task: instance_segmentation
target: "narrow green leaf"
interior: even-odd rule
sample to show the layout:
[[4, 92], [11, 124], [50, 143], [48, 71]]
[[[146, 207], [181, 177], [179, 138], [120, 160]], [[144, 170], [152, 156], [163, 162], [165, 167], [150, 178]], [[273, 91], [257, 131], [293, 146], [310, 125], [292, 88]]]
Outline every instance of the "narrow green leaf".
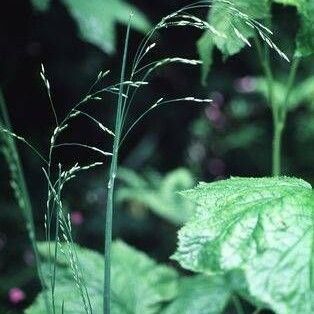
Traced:
[[310, 77], [295, 86], [292, 91], [290, 96], [289, 107], [290, 110], [297, 108], [299, 104], [305, 104], [312, 105], [313, 107], [314, 101], [314, 77]]
[[179, 245], [174, 257], [183, 267], [190, 270], [209, 274], [224, 271], [243, 269], [247, 281], [250, 294], [266, 304], [278, 314], [313, 313], [314, 307], [314, 202], [312, 187], [306, 182], [299, 179], [284, 177], [275, 178], [233, 178], [209, 184], [202, 183], [197, 188], [184, 192], [183, 195], [198, 205], [196, 217], [185, 225], [179, 232]]
[[[285, 84], [279, 81], [273, 80], [272, 85], [272, 93], [273, 91], [272, 98], [273, 105], [276, 107], [280, 107], [283, 106], [286, 98], [287, 88]], [[267, 78], [262, 77], [264, 78], [256, 78], [255, 80], [256, 84], [256, 88], [255, 92], [256, 92], [262, 95], [265, 99], [267, 102], [269, 95], [268, 82]]]
[[[134, 249], [122, 242], [117, 241], [113, 243], [112, 252], [112, 313], [116, 314], [127, 313], [136, 313], [149, 314], [160, 313], [162, 303], [168, 301], [172, 300], [177, 293], [177, 273], [172, 269], [166, 266], [158, 265], [143, 253]], [[55, 294], [56, 304], [56, 313], [61, 313], [63, 302], [66, 314], [81, 314], [85, 313], [78, 291], [73, 280], [71, 268], [68, 261], [63, 254], [59, 253], [58, 256], [56, 288]], [[103, 258], [99, 253], [86, 249], [80, 247], [76, 245], [75, 247], [83, 272], [93, 309], [94, 313], [102, 313], [102, 283], [104, 263]], [[45, 312], [42, 292], [30, 307], [26, 310], [26, 314], [41, 314]], [[40, 243], [39, 248], [45, 262], [45, 270], [46, 276], [49, 276], [48, 256], [49, 256], [47, 243]]]
[[213, 55], [214, 45], [212, 35], [211, 33], [205, 32], [202, 36], [198, 41], [197, 43], [197, 47], [200, 58], [202, 61], [202, 65], [201, 69], [202, 75], [202, 83], [205, 84], [207, 79], [208, 74], [211, 68], [213, 61]]
[[[295, 110], [297, 108], [301, 105], [314, 104], [314, 78], [311, 77], [295, 85], [292, 89], [289, 97], [287, 106], [289, 111]], [[284, 105], [286, 98], [286, 84], [273, 80], [273, 101], [274, 105], [278, 107]], [[255, 92], [261, 94], [267, 101], [268, 97], [268, 84], [267, 79], [263, 78], [256, 78], [255, 80], [256, 84], [256, 88]]]

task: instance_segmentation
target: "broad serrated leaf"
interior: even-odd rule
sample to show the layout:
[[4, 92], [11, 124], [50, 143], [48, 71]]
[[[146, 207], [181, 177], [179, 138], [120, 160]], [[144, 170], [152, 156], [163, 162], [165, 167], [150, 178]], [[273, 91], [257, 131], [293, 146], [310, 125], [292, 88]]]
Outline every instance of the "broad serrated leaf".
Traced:
[[[245, 41], [240, 39], [235, 30], [236, 28], [246, 39], [254, 35], [254, 30], [245, 23], [239, 16], [235, 15], [233, 11], [228, 11], [228, 5], [220, 1], [214, 1], [212, 9], [210, 10], [209, 19], [210, 24], [214, 26], [217, 31], [225, 36], [213, 35], [213, 40], [215, 44], [225, 57], [231, 56], [237, 53], [246, 45]], [[264, 18], [269, 6], [265, 5], [267, 1], [261, 1], [257, 2], [253, 5], [250, 5], [249, 1], [245, 0], [240, 0], [235, 2], [235, 7], [252, 18]]]
[[[159, 265], [143, 253], [134, 249], [122, 242], [118, 241], [113, 243], [112, 252], [112, 313], [116, 314], [127, 313], [135, 313], [150, 314], [159, 313], [163, 302], [169, 301], [177, 294], [177, 273], [172, 269], [166, 266]], [[100, 254], [90, 250], [82, 248], [76, 245], [75, 247], [85, 280], [94, 313], [102, 313], [103, 272], [103, 258]], [[61, 313], [61, 307], [64, 300], [65, 313], [70, 314], [76, 314], [85, 313], [81, 299], [72, 277], [72, 272], [68, 262], [64, 255], [59, 252], [57, 268], [56, 303], [56, 313]], [[26, 314], [40, 314], [45, 313], [45, 309], [43, 301], [43, 294], [41, 293], [30, 307], [26, 310]], [[49, 278], [49, 269], [47, 261], [49, 256], [47, 243], [39, 243], [39, 249], [44, 261], [44, 267], [46, 278]]]
[[163, 178], [155, 174], [147, 175], [147, 179], [138, 175], [133, 171], [129, 169], [120, 169], [119, 174], [119, 178], [126, 184], [118, 190], [117, 197], [117, 201], [130, 201], [145, 205], [149, 209], [159, 216], [175, 224], [181, 225], [191, 217], [193, 213], [193, 205], [188, 201], [181, 198], [181, 197], [176, 193], [185, 189], [190, 188], [194, 185], [195, 181], [193, 177], [189, 171], [185, 169], [177, 169], [169, 173]]
[[48, 10], [50, 6], [51, 0], [31, 0], [33, 7], [38, 11], [43, 12]]
[[220, 314], [225, 313], [226, 307], [229, 304], [233, 304], [234, 297], [240, 297], [258, 308], [267, 308], [267, 306], [254, 298], [248, 293], [245, 277], [240, 269], [235, 271], [223, 274], [211, 275], [199, 275], [181, 278], [179, 282], [179, 287], [178, 294], [174, 300], [166, 307], [162, 314]]
[[174, 301], [161, 313], [163, 314], [222, 314], [230, 299], [232, 291], [228, 282], [224, 276], [209, 276], [199, 275], [193, 277], [181, 279], [179, 283], [179, 290], [178, 295]]
[[297, 37], [296, 41], [297, 47], [295, 54], [296, 57], [307, 57], [314, 54], [314, 0], [306, 0], [299, 6], [300, 20], [300, 28]]
[[206, 273], [212, 273], [243, 269], [248, 284], [249, 292], [255, 297], [266, 304], [279, 314], [313, 313], [314, 305], [314, 202], [312, 187], [306, 182], [299, 179], [284, 177], [276, 178], [233, 178], [209, 184], [201, 183], [197, 188], [184, 192], [183, 195], [198, 204], [198, 211], [196, 217], [184, 226], [179, 233], [179, 245], [174, 257], [184, 268], [194, 271]]
[[[206, 77], [212, 61], [212, 54], [213, 46], [216, 46], [226, 58], [238, 53], [244, 46], [248, 45], [248, 38], [254, 36], [255, 30], [245, 22], [248, 22], [229, 8], [231, 3], [218, 0], [214, 0], [209, 15], [208, 20], [209, 24], [213, 26], [217, 32], [217, 34], [205, 32], [198, 42], [198, 52], [203, 62], [202, 75], [203, 81]], [[263, 19], [269, 16], [269, 10], [270, 6], [268, 0], [253, 1], [243, 0], [238, 0], [231, 4], [242, 13], [253, 19]], [[211, 37], [211, 41], [208, 37]]]

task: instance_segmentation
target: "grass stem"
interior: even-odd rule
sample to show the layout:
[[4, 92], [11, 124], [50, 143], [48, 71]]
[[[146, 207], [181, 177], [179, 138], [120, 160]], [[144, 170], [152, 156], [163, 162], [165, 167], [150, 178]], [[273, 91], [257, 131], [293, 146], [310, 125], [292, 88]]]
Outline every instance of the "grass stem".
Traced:
[[111, 256], [112, 234], [113, 207], [114, 197], [114, 189], [118, 163], [118, 157], [122, 127], [123, 119], [122, 115], [124, 102], [123, 97], [125, 73], [126, 71], [127, 57], [131, 20], [130, 16], [126, 34], [123, 57], [120, 81], [118, 104], [116, 115], [115, 129], [114, 133], [115, 133], [113, 148], [113, 153], [111, 162], [108, 186], [108, 190], [106, 210], [105, 225], [105, 243], [104, 260], [105, 266], [104, 270], [103, 313], [106, 314], [110, 314], [111, 310]]
[[[46, 313], [50, 313], [50, 309], [49, 305], [48, 298], [46, 291], [46, 286], [42, 270], [42, 265], [36, 241], [34, 220], [33, 215], [33, 210], [28, 191], [20, 158], [14, 138], [10, 136], [7, 136], [5, 141], [10, 155], [10, 160], [7, 161], [13, 165], [15, 171], [12, 175], [15, 179], [18, 187], [20, 191], [20, 197], [22, 198], [23, 206], [20, 206], [22, 210], [24, 217], [26, 221], [26, 225], [29, 238], [34, 252], [36, 264], [37, 273], [42, 287], [44, 292], [44, 300], [46, 309]], [[0, 91], [0, 113], [3, 120], [4, 127], [10, 131], [12, 131], [11, 125], [4, 97], [1, 88]], [[1, 118], [0, 123], [1, 125]]]

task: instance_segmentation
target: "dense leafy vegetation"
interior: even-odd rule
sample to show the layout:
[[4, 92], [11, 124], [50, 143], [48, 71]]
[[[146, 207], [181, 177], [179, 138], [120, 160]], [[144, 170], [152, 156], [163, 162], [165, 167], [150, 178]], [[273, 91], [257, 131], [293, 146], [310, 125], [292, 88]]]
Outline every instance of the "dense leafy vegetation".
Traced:
[[186, 224], [179, 234], [179, 247], [174, 257], [185, 268], [195, 271], [209, 274], [215, 272], [243, 269], [250, 293], [279, 313], [310, 313], [314, 310], [313, 292], [313, 236], [314, 232], [313, 221], [313, 192], [311, 187], [307, 182], [297, 179], [281, 177], [278, 178], [233, 178], [209, 184], [202, 183], [195, 189], [183, 192], [184, 196], [194, 201], [198, 207], [196, 217]]
[[[248, 40], [250, 37], [254, 37], [256, 34], [254, 29], [247, 21], [240, 18], [231, 11], [228, 10], [229, 2], [213, 1], [213, 8], [209, 11], [208, 22], [212, 25], [214, 25], [218, 33], [213, 35], [213, 36], [205, 32], [198, 42], [198, 48], [200, 56], [203, 61], [203, 80], [207, 77], [212, 61], [214, 48], [217, 47], [221, 52], [225, 58], [233, 55], [239, 53], [241, 49], [247, 45], [251, 45]], [[270, 12], [269, 1], [265, 0], [259, 1], [252, 6], [249, 1], [241, 0], [236, 3], [238, 9], [252, 18], [257, 19], [265, 19], [269, 17]]]
[[[138, 46], [133, 60], [129, 60], [129, 50], [134, 51], [129, 39], [132, 28], [145, 33], [151, 24], [134, 6], [122, 0], [97, 1], [63, 0], [60, 2], [76, 23], [81, 39], [110, 54], [114, 53], [117, 33], [114, 25], [119, 22], [127, 25], [119, 82], [106, 84], [111, 71], [101, 70], [88, 92], [61, 117], [54, 102], [53, 90], [45, 67], [41, 64], [40, 75], [46, 90], [54, 121], [46, 154], [12, 129], [4, 98], [0, 93], [0, 144], [11, 174], [11, 186], [26, 223], [28, 235], [32, 244], [41, 290], [32, 304], [25, 309], [26, 314], [86, 313], [203, 314], [244, 313], [270, 311], [280, 314], [314, 313], [314, 194], [311, 184], [302, 179], [282, 175], [282, 135], [287, 126], [287, 113], [306, 108], [313, 114], [314, 84], [310, 76], [295, 84], [300, 63], [314, 53], [313, 2], [309, 0], [264, 0], [252, 3], [248, 0], [229, 1], [225, 0], [201, 1], [190, 4], [161, 19]], [[151, 84], [150, 78], [154, 72], [167, 65], [178, 64], [193, 66], [201, 65], [202, 79], [204, 85], [214, 67], [216, 47], [226, 60], [239, 53], [245, 46], [255, 48], [263, 73], [250, 79], [255, 88], [245, 88], [245, 94], [261, 94], [271, 110], [273, 118], [272, 177], [241, 177], [221, 178], [223, 163], [217, 158], [210, 165], [217, 180], [210, 183], [201, 182], [194, 188], [196, 180], [190, 171], [180, 167], [163, 177], [153, 170], [143, 176], [133, 170], [120, 167], [121, 148], [133, 130], [146, 115], [159, 108], [174, 103], [195, 103], [206, 106], [213, 125], [221, 113], [216, 100], [188, 95], [173, 98], [161, 97], [145, 102], [148, 107], [134, 107], [137, 94]], [[109, 159], [107, 191], [105, 196], [104, 227], [104, 254], [79, 246], [76, 242], [73, 224], [81, 222], [69, 214], [64, 199], [65, 186], [81, 172], [103, 166], [103, 160], [99, 157]], [[168, 242], [168, 231], [180, 227], [177, 246], [168, 262], [159, 263], [147, 254], [120, 240], [113, 240], [114, 215], [116, 207], [123, 208], [125, 204], [131, 209], [149, 210], [168, 224], [168, 229], [156, 229]], [[17, 143], [25, 144], [41, 162], [47, 195], [44, 217], [44, 242], [37, 241], [31, 199], [29, 195]], [[155, 60], [153, 53], [158, 43], [156, 33], [185, 26], [203, 32], [196, 45], [202, 61], [176, 56], [164, 56]], [[279, 42], [273, 40], [272, 23], [272, 4], [293, 7], [300, 21], [293, 43], [293, 53], [285, 53]], [[105, 140], [111, 143], [109, 152], [101, 145], [69, 140], [66, 134], [79, 118], [85, 119], [95, 126]], [[94, 112], [87, 111], [94, 103], [103, 102], [106, 93], [115, 97], [114, 124], [109, 129]], [[100, 156], [82, 166], [75, 160], [64, 166], [56, 150], [69, 147], [82, 149]], [[225, 149], [233, 149], [250, 142], [260, 129], [254, 124], [224, 139]], [[277, 76], [274, 70], [274, 59], [292, 63], [287, 77]], [[33, 0], [32, 4], [39, 14], [48, 14], [55, 2]], [[243, 117], [247, 112], [246, 101], [233, 102], [233, 112]], [[204, 20], [196, 15], [199, 9], [204, 9], [208, 17]], [[129, 113], [135, 108], [135, 117]]]
[[[176, 271], [166, 266], [156, 264], [153, 260], [122, 242], [118, 241], [113, 244], [112, 251], [112, 273], [115, 279], [112, 289], [113, 290], [112, 313], [160, 313], [161, 304], [172, 299], [176, 295], [178, 287], [178, 276]], [[104, 264], [103, 257], [98, 253], [77, 246], [69, 247], [65, 244], [60, 244], [65, 255], [60, 255], [58, 259], [56, 297], [57, 302], [56, 307], [56, 312], [60, 313], [63, 306], [65, 313], [85, 313], [84, 304], [80, 302], [80, 290], [73, 287], [73, 283], [72, 274], [73, 270], [69, 264], [67, 256], [71, 250], [75, 250], [77, 256], [84, 268], [84, 278], [86, 278], [87, 289], [91, 298], [92, 309], [96, 313], [100, 313], [102, 309], [102, 277], [104, 269]], [[32, 306], [25, 313], [45, 313], [45, 306], [43, 300], [43, 295], [41, 294]], [[48, 262], [49, 256], [49, 248], [47, 243], [39, 243], [39, 249], [44, 258], [44, 268], [47, 276], [49, 276], [49, 266]]]

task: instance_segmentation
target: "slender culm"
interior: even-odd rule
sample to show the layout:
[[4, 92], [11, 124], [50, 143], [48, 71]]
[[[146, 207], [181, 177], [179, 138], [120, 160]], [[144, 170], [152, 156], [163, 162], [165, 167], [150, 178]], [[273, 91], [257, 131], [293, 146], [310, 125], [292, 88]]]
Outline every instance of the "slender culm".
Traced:
[[[15, 192], [19, 205], [23, 213], [26, 222], [26, 226], [28, 234], [33, 250], [35, 258], [36, 264], [37, 273], [42, 287], [44, 291], [46, 286], [42, 270], [42, 265], [36, 241], [36, 235], [33, 214], [33, 208], [30, 199], [27, 187], [25, 180], [24, 173], [18, 151], [14, 138], [10, 136], [5, 137], [6, 147], [8, 154], [5, 154], [11, 171], [12, 180], [14, 180], [19, 193]], [[0, 127], [2, 123], [3, 123], [3, 127], [10, 131], [12, 130], [10, 121], [4, 97], [1, 88], [0, 90], [0, 116], [4, 121], [2, 122], [0, 118]], [[44, 300], [46, 308], [47, 313], [50, 313], [50, 309], [48, 301], [48, 297], [46, 292], [44, 292]]]
[[103, 310], [104, 314], [110, 314], [111, 304], [111, 255], [112, 233], [113, 201], [114, 203], [114, 191], [115, 181], [118, 163], [118, 156], [122, 129], [123, 118], [122, 120], [123, 102], [123, 94], [124, 86], [123, 84], [125, 76], [129, 38], [131, 21], [131, 16], [130, 18], [126, 33], [123, 57], [120, 82], [117, 111], [116, 114], [115, 130], [115, 134], [113, 148], [113, 153], [111, 162], [108, 186], [108, 190], [106, 210], [105, 225], [105, 232], [104, 271], [104, 291]]

